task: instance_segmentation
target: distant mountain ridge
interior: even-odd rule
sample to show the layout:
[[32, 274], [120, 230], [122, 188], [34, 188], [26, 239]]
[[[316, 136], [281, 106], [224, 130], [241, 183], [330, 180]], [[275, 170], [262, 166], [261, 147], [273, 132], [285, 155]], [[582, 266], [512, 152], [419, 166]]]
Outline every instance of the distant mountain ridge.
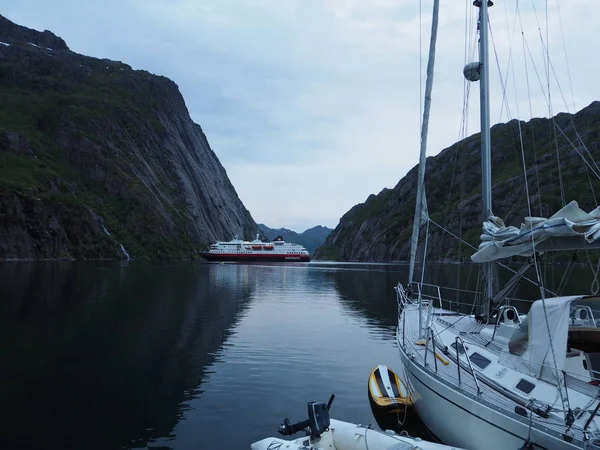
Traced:
[[308, 229], [301, 233], [296, 232], [285, 228], [273, 229], [263, 224], [258, 224], [258, 227], [268, 239], [273, 239], [278, 236], [282, 236], [285, 241], [303, 245], [309, 252], [312, 256], [317, 247], [322, 245], [327, 237], [333, 230], [319, 225], [312, 228]]

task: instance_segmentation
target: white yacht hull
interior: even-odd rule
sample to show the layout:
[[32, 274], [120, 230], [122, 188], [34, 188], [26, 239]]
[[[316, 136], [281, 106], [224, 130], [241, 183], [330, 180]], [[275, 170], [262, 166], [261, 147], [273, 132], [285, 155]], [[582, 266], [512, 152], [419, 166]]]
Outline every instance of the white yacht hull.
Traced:
[[[487, 406], [437, 379], [412, 361], [399, 344], [399, 349], [405, 376], [412, 391], [416, 393], [414, 406], [420, 418], [429, 430], [444, 443], [473, 450], [493, 450], [520, 449], [528, 438], [529, 427], [518, 420], [514, 419]], [[531, 438], [535, 449], [560, 450], [573, 450], [581, 447], [558, 440], [551, 436], [532, 429]]]

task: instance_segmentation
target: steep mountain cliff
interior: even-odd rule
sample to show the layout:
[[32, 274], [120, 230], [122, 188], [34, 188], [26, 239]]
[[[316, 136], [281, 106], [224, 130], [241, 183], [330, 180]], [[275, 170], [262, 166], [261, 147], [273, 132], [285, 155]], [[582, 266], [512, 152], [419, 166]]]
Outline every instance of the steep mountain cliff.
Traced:
[[[493, 190], [493, 212], [509, 225], [520, 226], [523, 217], [529, 216], [523, 171], [519, 125], [522, 131], [532, 215], [548, 217], [563, 206], [563, 191], [565, 201], [577, 200], [582, 209], [591, 210], [598, 205], [596, 195], [600, 192], [599, 169], [595, 162], [600, 158], [600, 102], [596, 101], [574, 115], [563, 113], [555, 117], [556, 128], [550, 119], [534, 119], [526, 123], [514, 121], [494, 126], [491, 131]], [[377, 195], [372, 195], [363, 203], [355, 206], [342, 217], [339, 224], [315, 254], [315, 259], [374, 261], [399, 261], [408, 260], [416, 195], [417, 165], [392, 189], [384, 189]], [[481, 179], [480, 134], [475, 134], [444, 150], [436, 156], [427, 158], [426, 181], [428, 208], [431, 219], [471, 244], [477, 246], [481, 229]], [[430, 225], [427, 255], [429, 261], [458, 260], [468, 258], [473, 252], [465, 244], [458, 245], [457, 240], [434, 225]], [[579, 155], [586, 156], [587, 164]]]
[[285, 228], [273, 229], [263, 224], [258, 224], [259, 229], [263, 232], [266, 237], [271, 240], [278, 236], [282, 236], [285, 241], [299, 244], [305, 247], [309, 252], [312, 255], [317, 248], [323, 244], [326, 238], [333, 230], [319, 225], [306, 230], [304, 232], [300, 233]]
[[224, 169], [213, 152], [200, 126], [193, 123], [176, 84], [167, 78], [136, 69], [120, 62], [83, 56], [70, 51], [65, 42], [49, 31], [40, 32], [19, 26], [0, 16], [0, 258], [125, 258], [128, 254], [135, 258], [192, 257], [209, 242], [237, 235], [251, 237], [258, 229], [250, 214], [241, 202]]

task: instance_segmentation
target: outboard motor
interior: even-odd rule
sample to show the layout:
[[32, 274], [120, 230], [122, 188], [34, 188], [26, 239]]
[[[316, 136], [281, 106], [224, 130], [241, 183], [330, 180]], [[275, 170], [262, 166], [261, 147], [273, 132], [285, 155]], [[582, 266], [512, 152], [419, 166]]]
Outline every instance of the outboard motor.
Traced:
[[331, 395], [328, 403], [322, 402], [312, 402], [308, 403], [308, 419], [306, 420], [291, 424], [288, 418], [285, 418], [278, 430], [279, 433], [285, 436], [292, 435], [302, 430], [307, 430], [307, 435], [309, 435], [311, 440], [319, 439], [322, 433], [328, 430], [330, 423], [329, 409], [336, 395]]

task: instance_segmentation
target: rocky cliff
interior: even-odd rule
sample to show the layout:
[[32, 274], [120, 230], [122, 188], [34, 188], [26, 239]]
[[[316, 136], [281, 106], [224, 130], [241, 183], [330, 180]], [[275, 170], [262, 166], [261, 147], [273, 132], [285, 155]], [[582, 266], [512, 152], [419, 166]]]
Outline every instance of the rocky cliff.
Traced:
[[[548, 217], [562, 207], [565, 201], [576, 200], [583, 209], [590, 210], [599, 205], [596, 197], [600, 192], [599, 170], [596, 162], [600, 157], [600, 102], [596, 101], [576, 114], [559, 114], [553, 119], [534, 119], [526, 123], [514, 121], [494, 126], [491, 131], [492, 146], [493, 212], [509, 225], [520, 226], [522, 219], [529, 215], [525, 178], [523, 171], [520, 133], [522, 129], [531, 210], [531, 215]], [[315, 259], [367, 261], [408, 261], [416, 194], [417, 165], [392, 189], [384, 189], [377, 195], [372, 195], [363, 203], [355, 206], [342, 217], [339, 224], [315, 254]], [[436, 156], [427, 158], [426, 184], [429, 213], [433, 221], [473, 245], [478, 246], [481, 227], [481, 179], [480, 134], [475, 134], [444, 150]], [[458, 245], [456, 239], [436, 226], [431, 224], [427, 255], [429, 261], [462, 260], [472, 255], [472, 250], [464, 244]]]
[[65, 42], [49, 31], [40, 32], [19, 26], [0, 16], [0, 259], [23, 258], [126, 258], [128, 253], [133, 258], [192, 257], [209, 242], [235, 235], [250, 237], [259, 231], [256, 224], [240, 200], [200, 126], [193, 123], [176, 84], [167, 78], [132, 68], [120, 62], [83, 56], [70, 51]]

